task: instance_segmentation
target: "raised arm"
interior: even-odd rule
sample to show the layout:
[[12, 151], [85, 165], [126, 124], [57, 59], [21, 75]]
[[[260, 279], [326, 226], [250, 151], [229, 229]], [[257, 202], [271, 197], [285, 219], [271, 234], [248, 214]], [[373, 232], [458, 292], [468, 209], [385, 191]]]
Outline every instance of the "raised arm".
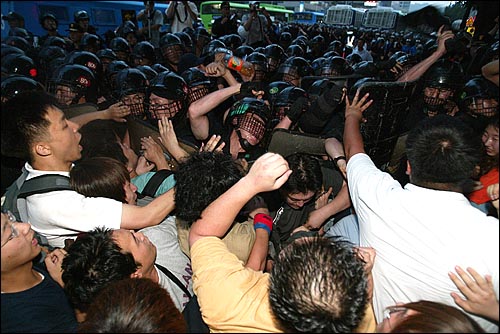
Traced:
[[446, 53], [445, 41], [455, 36], [452, 31], [448, 30], [443, 32], [444, 26], [441, 26], [438, 31], [437, 37], [438, 45], [436, 50], [428, 57], [412, 67], [402, 76], [396, 82], [406, 82], [413, 81], [418, 79], [436, 62]]
[[498, 59], [490, 62], [484, 65], [481, 69], [482, 75], [488, 80], [492, 82], [496, 85], [499, 86], [499, 80], [500, 74], [499, 65], [499, 61]]
[[360, 130], [360, 124], [362, 120], [362, 113], [372, 104], [373, 100], [365, 101], [368, 99], [369, 93], [366, 94], [359, 100], [359, 89], [351, 102], [346, 95], [345, 123], [344, 130], [344, 148], [346, 155], [347, 161], [354, 155], [358, 153], [365, 153], [363, 139]]
[[192, 131], [195, 137], [199, 140], [204, 140], [208, 138], [209, 134], [209, 122], [207, 114], [209, 112], [221, 103], [230, 97], [240, 92], [241, 83], [236, 85], [227, 87], [208, 94], [190, 105], [188, 111], [188, 115]]
[[254, 196], [259, 193], [278, 189], [285, 183], [292, 171], [290, 170], [286, 161], [281, 155], [273, 153], [266, 153], [257, 159], [250, 168], [249, 173], [207, 207], [202, 213], [201, 218], [192, 225], [189, 234], [189, 243], [190, 247], [198, 240], [202, 238], [211, 236], [222, 237], [233, 223], [236, 216], [244, 205]]

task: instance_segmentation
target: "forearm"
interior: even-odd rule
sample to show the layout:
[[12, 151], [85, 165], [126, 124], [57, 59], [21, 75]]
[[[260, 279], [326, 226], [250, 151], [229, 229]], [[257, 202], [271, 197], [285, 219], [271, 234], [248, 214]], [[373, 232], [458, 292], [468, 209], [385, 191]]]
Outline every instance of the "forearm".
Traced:
[[290, 129], [291, 126], [293, 122], [285, 115], [281, 121], [273, 128], [275, 129], [279, 129], [277, 128], [284, 129]]
[[310, 216], [305, 225], [306, 228], [311, 229], [319, 229], [327, 219], [343, 210], [348, 209], [351, 205], [347, 184], [346, 186], [345, 182], [342, 188], [334, 199], [324, 206], [318, 209], [311, 212]]
[[233, 223], [235, 218], [243, 206], [256, 194], [254, 185], [248, 183], [246, 177], [244, 177], [240, 180], [228, 190], [220, 196], [205, 209], [202, 213], [202, 217], [191, 226], [189, 237], [189, 243], [190, 247], [200, 238], [211, 236], [223, 237], [229, 228]]
[[94, 120], [101, 119], [109, 119], [109, 114], [108, 116], [107, 109], [106, 110], [102, 110], [85, 113], [71, 118], [70, 120], [75, 123], [79, 125], [80, 127]]
[[499, 86], [499, 61], [498, 59], [488, 63], [481, 68], [482, 75], [488, 80], [492, 82], [496, 85]]
[[420, 78], [437, 60], [439, 60], [444, 53], [436, 51], [427, 58], [423, 60], [419, 63], [414, 66], [410, 69], [401, 77], [396, 82], [407, 82], [416, 80]]
[[338, 139], [331, 137], [332, 138], [327, 138], [325, 141], [325, 150], [329, 156], [330, 158], [334, 159], [340, 156], [345, 156], [344, 148], [343, 145]]
[[263, 271], [265, 267], [268, 251], [269, 235], [267, 231], [263, 229], [259, 228], [255, 230], [256, 238], [252, 249], [246, 264], [245, 266], [252, 269], [256, 271]]
[[365, 153], [364, 149], [364, 145], [362, 137], [360, 130], [360, 120], [356, 117], [352, 116], [348, 116], [345, 121], [343, 141], [344, 143], [344, 148], [346, 155], [347, 161], [354, 155], [358, 153]]
[[122, 218], [120, 227], [126, 229], [138, 229], [159, 224], [165, 217], [173, 211], [175, 207], [174, 196], [174, 189], [170, 189], [170, 190], [154, 199], [152, 202], [147, 205], [142, 207], [133, 205], [123, 204]]

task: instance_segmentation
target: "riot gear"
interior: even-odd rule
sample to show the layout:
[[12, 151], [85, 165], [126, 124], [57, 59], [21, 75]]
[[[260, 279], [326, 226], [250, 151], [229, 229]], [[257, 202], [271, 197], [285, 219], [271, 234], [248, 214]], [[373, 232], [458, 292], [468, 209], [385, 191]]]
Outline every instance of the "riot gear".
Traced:
[[93, 73], [90, 69], [82, 65], [74, 64], [67, 64], [58, 68], [53, 75], [51, 79], [49, 79], [48, 92], [56, 96], [59, 102], [63, 105], [78, 104], [79, 100], [83, 97], [85, 98], [86, 102], [97, 103], [98, 94], [97, 83]]
[[141, 41], [135, 45], [133, 49], [132, 56], [134, 58], [134, 62], [138, 65], [144, 63], [143, 59], [147, 59], [147, 64], [150, 65], [154, 64], [156, 62], [156, 58], [154, 46], [149, 42], [147, 41]]
[[172, 64], [177, 65], [183, 53], [183, 45], [179, 37], [171, 33], [168, 33], [162, 37], [161, 37], [159, 45], [163, 58]]
[[353, 73], [353, 69], [347, 62], [344, 58], [336, 56], [327, 59], [323, 64], [320, 75], [326, 77], [335, 77], [340, 76], [349, 75]]
[[246, 151], [249, 152], [258, 146], [264, 137], [270, 112], [264, 101], [256, 98], [246, 97], [234, 103], [229, 112], [225, 124], [232, 126], [238, 136], [241, 147]]
[[252, 81], [261, 82], [259, 81], [264, 81], [266, 76], [268, 72], [268, 65], [266, 56], [264, 54], [256, 52], [254, 52], [247, 56], [246, 61], [252, 63], [254, 66], [255, 73], [254, 77]]
[[268, 62], [268, 68], [269, 72], [274, 72], [278, 70], [279, 65], [283, 62], [285, 57], [285, 53], [283, 49], [280, 45], [276, 44], [272, 44], [267, 46], [266, 45], [264, 53], [267, 58]]
[[207, 95], [210, 89], [211, 83], [210, 79], [206, 76], [204, 72], [197, 68], [193, 67], [186, 70], [181, 74], [182, 77], [189, 86], [189, 90], [188, 99], [189, 104]]
[[129, 69], [124, 69], [118, 72], [115, 77], [115, 96], [121, 100], [124, 104], [130, 108], [131, 114], [142, 119], [145, 115], [144, 108], [144, 102], [146, 90], [148, 85], [148, 81], [144, 73], [135, 68], [127, 68]]
[[1, 79], [1, 101], [5, 102], [20, 93], [26, 91], [34, 90], [42, 92], [46, 89], [37, 81], [23, 75], [12, 75]]
[[32, 59], [25, 55], [14, 53], [7, 55], [3, 57], [1, 63], [2, 73], [11, 74], [17, 74], [24, 75], [31, 78], [37, 78], [38, 72]]
[[[149, 99], [148, 104], [148, 111], [149, 115], [152, 120], [158, 120], [165, 116], [170, 119], [171, 119], [178, 115], [185, 115], [188, 106], [187, 102], [189, 90], [188, 85], [182, 77], [172, 72], [162, 72], [155, 77], [150, 84], [148, 91], [148, 95]], [[168, 99], [168, 103], [162, 103], [152, 98], [152, 94], [161, 98]]]

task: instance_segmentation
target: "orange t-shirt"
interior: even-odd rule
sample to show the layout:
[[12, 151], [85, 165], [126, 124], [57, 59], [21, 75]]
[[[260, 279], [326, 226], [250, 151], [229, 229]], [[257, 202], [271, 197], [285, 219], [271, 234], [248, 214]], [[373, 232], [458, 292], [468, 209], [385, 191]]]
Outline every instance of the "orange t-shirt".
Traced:
[[492, 170], [480, 177], [479, 181], [483, 184], [483, 188], [472, 192], [468, 195], [469, 200], [477, 204], [483, 204], [488, 202], [491, 200], [487, 193], [487, 188], [489, 185], [499, 183], [499, 168], [493, 168]]

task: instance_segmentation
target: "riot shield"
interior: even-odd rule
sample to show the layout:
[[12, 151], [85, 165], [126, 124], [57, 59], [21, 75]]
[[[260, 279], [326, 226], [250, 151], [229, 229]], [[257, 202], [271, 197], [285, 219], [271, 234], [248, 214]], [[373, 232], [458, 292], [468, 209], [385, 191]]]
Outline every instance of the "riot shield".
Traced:
[[416, 86], [416, 81], [403, 83], [395, 82], [367, 82], [360, 86], [360, 97], [369, 92], [369, 99], [373, 100], [372, 105], [364, 111], [363, 116], [366, 120], [360, 127], [366, 153], [371, 157], [377, 167], [382, 169], [389, 162], [398, 138], [402, 134], [404, 121], [409, 111], [409, 102]]
[[[160, 135], [158, 128], [157, 128], [145, 121], [132, 117], [127, 117], [127, 125], [129, 133], [130, 139], [130, 144], [132, 149], [138, 154], [140, 154], [141, 148], [141, 138], [151, 136], [162, 148], [167, 157], [169, 164], [173, 165], [175, 170], [177, 167], [177, 163], [174, 158], [170, 156], [168, 152], [159, 139]], [[179, 145], [189, 154], [191, 154], [199, 150], [199, 148], [190, 143], [178, 138]]]

